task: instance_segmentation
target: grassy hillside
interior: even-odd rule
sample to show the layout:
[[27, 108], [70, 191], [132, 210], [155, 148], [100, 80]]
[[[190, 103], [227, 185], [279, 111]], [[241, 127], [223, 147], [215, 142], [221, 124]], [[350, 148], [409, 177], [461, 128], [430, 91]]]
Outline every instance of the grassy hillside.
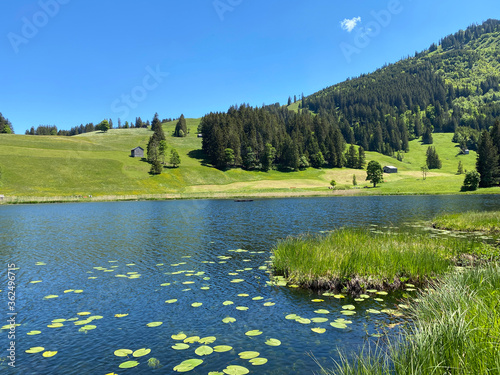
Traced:
[[[374, 189], [361, 189], [371, 184], [365, 180], [366, 172], [361, 170], [339, 169], [308, 169], [304, 171], [286, 173], [277, 171], [261, 172], [236, 169], [221, 171], [205, 164], [201, 150], [201, 141], [196, 132], [199, 120], [188, 119], [189, 136], [182, 138], [171, 137], [176, 123], [163, 124], [169, 149], [176, 148], [181, 158], [181, 166], [175, 169], [166, 168], [160, 176], [152, 176], [148, 173], [150, 166], [144, 160], [129, 157], [131, 148], [140, 146], [146, 149], [147, 142], [152, 132], [146, 129], [113, 129], [106, 133], [98, 132], [88, 133], [73, 137], [35, 136], [0, 134], [0, 165], [2, 172], [0, 183], [0, 194], [4, 194], [8, 200], [12, 197], [66, 197], [91, 195], [95, 198], [112, 196], [173, 197], [198, 197], [269, 196], [332, 194], [385, 194], [458, 193], [464, 177], [456, 174], [458, 161], [462, 160], [465, 169], [474, 170], [476, 156], [474, 152], [467, 156], [458, 155], [458, 148], [451, 142], [452, 134], [434, 134], [434, 145], [443, 163], [443, 169], [430, 172], [424, 182], [420, 168], [425, 162], [425, 146], [416, 141], [410, 142], [410, 151], [401, 163], [394, 158], [367, 151], [367, 160], [377, 160], [383, 165], [393, 165], [399, 168], [399, 174], [385, 175], [385, 183]], [[333, 192], [328, 189], [330, 179], [336, 179], [339, 189]], [[357, 178], [358, 186], [355, 190], [352, 185], [353, 173]], [[500, 187], [479, 191], [500, 193]]]

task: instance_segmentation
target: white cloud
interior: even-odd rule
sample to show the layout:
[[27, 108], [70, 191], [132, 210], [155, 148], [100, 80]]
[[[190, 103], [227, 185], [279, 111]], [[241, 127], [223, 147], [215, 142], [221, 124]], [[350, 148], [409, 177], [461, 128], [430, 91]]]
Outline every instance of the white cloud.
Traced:
[[354, 29], [359, 22], [361, 22], [361, 17], [355, 17], [351, 19], [344, 19], [344, 20], [340, 22], [341, 26], [342, 29], [347, 31], [350, 32]]

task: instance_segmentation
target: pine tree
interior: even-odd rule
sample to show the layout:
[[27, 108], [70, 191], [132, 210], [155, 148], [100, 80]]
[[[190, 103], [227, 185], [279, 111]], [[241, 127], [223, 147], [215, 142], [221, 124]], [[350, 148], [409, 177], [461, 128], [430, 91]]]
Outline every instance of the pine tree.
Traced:
[[364, 167], [366, 163], [366, 159], [364, 149], [361, 145], [358, 149], [358, 156], [356, 169], [364, 169]]
[[349, 168], [357, 168], [358, 162], [358, 155], [356, 151], [355, 146], [352, 144], [351, 144], [348, 150], [345, 159], [346, 157], [346, 167]]
[[185, 137], [187, 134], [187, 128], [186, 121], [183, 114], [181, 114], [181, 115], [178, 122], [177, 121], [176, 127], [174, 132], [174, 136], [177, 137]]
[[161, 121], [159, 120], [158, 113], [155, 113], [154, 117], [151, 124], [151, 129], [153, 132], [155, 131], [157, 127], [161, 127]]
[[180, 157], [176, 149], [172, 149], [171, 152], [170, 160], [170, 164], [175, 168], [181, 163]]
[[457, 174], [461, 175], [462, 173], [463, 175], [464, 171], [463, 165], [461, 160], [459, 160], [457, 170]]
[[434, 146], [429, 146], [426, 152], [426, 163], [428, 168], [431, 169], [440, 169], [442, 166], [442, 164], [437, 153]]
[[480, 175], [480, 179], [479, 187], [491, 187], [498, 183], [499, 165], [499, 158], [497, 149], [495, 147], [488, 131], [484, 130], [481, 135], [477, 151], [476, 170]]

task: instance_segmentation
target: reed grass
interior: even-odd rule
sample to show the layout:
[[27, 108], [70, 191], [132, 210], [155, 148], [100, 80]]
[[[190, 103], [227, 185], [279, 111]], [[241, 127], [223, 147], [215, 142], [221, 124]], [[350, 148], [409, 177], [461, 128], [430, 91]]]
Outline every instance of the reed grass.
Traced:
[[413, 305], [410, 312], [413, 323], [402, 335], [399, 339], [391, 339], [386, 347], [365, 347], [364, 351], [349, 358], [346, 353], [340, 353], [340, 359], [334, 362], [334, 368], [326, 369], [320, 364], [321, 374], [363, 375], [368, 374], [406, 374], [424, 375], [431, 374], [500, 374], [500, 266], [491, 264], [487, 268], [473, 269], [448, 274], [430, 291], [420, 296], [419, 301]]
[[500, 211], [484, 212], [471, 211], [455, 214], [445, 214], [437, 216], [433, 221], [433, 226], [437, 228], [442, 229], [465, 231], [478, 231], [490, 233], [500, 233]]
[[296, 238], [287, 238], [277, 244], [273, 251], [273, 267], [275, 275], [283, 275], [295, 283], [307, 286], [329, 282], [337, 285], [356, 279], [366, 285], [385, 284], [403, 281], [422, 283], [448, 272], [455, 265], [455, 261], [465, 254], [484, 253], [486, 245], [476, 242], [468, 242], [453, 238], [433, 238], [428, 235], [412, 233], [376, 234], [364, 229], [341, 229], [324, 236], [309, 235]]

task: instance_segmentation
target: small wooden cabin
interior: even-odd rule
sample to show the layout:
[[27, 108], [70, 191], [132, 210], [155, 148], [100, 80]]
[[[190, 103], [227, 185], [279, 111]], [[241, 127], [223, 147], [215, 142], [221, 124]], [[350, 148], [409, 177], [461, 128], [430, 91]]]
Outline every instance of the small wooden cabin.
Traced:
[[391, 166], [384, 166], [383, 168], [383, 172], [386, 173], [396, 173], [398, 172], [397, 167]]
[[131, 150], [131, 157], [144, 157], [144, 149], [141, 147], [137, 147]]

